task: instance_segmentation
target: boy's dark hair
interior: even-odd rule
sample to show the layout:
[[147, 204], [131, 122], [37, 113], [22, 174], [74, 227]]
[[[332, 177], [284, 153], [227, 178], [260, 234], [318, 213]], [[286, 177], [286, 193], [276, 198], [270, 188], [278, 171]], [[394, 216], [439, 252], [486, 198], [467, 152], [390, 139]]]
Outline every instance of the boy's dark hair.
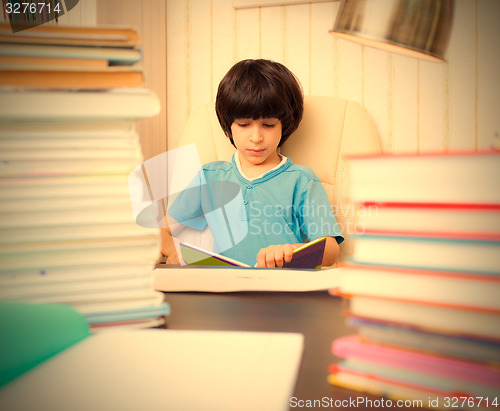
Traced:
[[302, 118], [303, 110], [303, 97], [301, 85], [293, 73], [282, 64], [268, 60], [260, 59], [255, 60], [249, 59], [238, 62], [231, 68], [220, 82], [217, 94], [215, 106], [218, 119], [224, 132], [234, 146], [234, 142], [232, 137], [231, 126], [235, 119], [242, 118], [278, 118], [282, 124], [282, 137], [278, 146], [282, 145], [297, 128]]

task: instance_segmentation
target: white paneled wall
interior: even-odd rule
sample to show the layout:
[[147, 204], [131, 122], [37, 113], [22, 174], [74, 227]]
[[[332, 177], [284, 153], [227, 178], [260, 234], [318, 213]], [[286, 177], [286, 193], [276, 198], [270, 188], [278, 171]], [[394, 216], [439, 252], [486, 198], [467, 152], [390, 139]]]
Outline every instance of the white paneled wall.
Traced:
[[166, 151], [167, 151], [167, 118], [166, 114], [167, 98], [166, 68], [167, 64], [166, 55], [166, 5], [165, 0], [149, 0], [142, 2], [135, 0], [97, 0], [97, 23], [105, 25], [119, 25], [132, 27], [137, 31], [141, 39], [140, 47], [143, 55], [140, 65], [144, 72], [144, 87], [153, 91], [159, 99], [161, 104], [161, 110], [159, 115], [155, 117], [138, 121], [137, 128], [141, 143], [143, 155], [146, 160]]
[[247, 58], [268, 58], [284, 63], [298, 76], [306, 94], [337, 96], [358, 101], [365, 105], [375, 120], [384, 151], [392, 153], [488, 149], [495, 134], [500, 132], [500, 26], [495, 22], [500, 13], [500, 0], [456, 0], [455, 21], [446, 64], [432, 63], [394, 55], [341, 40], [330, 34], [338, 8], [338, 2], [311, 3], [296, 5], [234, 10], [231, 0], [167, 0], [167, 78], [168, 88], [167, 109], [168, 145], [171, 149], [177, 145], [190, 112], [197, 107], [214, 99], [219, 81], [235, 61]]
[[496, 0], [477, 0], [477, 29], [476, 67], [477, 71], [475, 88], [478, 94], [477, 111], [478, 143], [479, 148], [485, 146], [489, 143], [491, 136], [495, 133], [500, 134], [500, 127], [498, 127], [500, 119], [500, 26], [497, 21], [500, 16], [500, 1]]

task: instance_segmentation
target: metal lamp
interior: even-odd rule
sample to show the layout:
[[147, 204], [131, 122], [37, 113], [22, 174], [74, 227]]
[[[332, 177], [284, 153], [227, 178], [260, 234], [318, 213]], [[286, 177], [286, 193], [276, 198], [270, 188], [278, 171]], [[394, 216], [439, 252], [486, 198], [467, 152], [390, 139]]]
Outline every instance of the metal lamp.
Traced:
[[432, 61], [444, 61], [452, 25], [454, 0], [341, 0], [335, 24], [332, 33], [339, 37], [369, 46], [404, 55]]

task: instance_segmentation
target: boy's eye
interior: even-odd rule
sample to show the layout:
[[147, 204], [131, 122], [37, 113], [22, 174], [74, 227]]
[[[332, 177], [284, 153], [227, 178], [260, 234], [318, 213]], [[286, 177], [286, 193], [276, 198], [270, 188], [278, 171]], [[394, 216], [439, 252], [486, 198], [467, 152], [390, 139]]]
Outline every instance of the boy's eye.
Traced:
[[276, 124], [264, 124], [264, 127], [268, 128], [272, 128], [275, 127]]
[[243, 128], [248, 126], [248, 123], [237, 123], [239, 127], [243, 127]]

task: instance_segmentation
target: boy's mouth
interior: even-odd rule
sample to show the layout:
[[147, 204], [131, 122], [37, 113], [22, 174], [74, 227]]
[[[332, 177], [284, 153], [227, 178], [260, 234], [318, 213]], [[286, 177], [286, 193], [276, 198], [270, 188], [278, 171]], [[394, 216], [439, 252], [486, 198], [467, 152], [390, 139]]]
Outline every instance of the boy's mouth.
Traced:
[[248, 149], [248, 150], [251, 154], [255, 154], [257, 155], [262, 153], [266, 150], [262, 149]]

